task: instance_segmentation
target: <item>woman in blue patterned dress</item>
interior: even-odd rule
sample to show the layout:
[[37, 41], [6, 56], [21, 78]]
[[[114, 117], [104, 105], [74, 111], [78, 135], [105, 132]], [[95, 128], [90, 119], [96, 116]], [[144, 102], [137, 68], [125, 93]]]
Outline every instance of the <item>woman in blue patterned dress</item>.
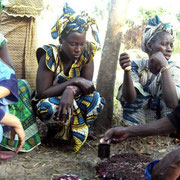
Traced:
[[178, 99], [180, 99], [180, 67], [175, 64], [170, 58], [173, 50], [173, 42], [174, 42], [172, 26], [168, 23], [162, 23], [159, 17], [156, 15], [155, 17], [149, 20], [145, 29], [142, 44], [142, 50], [148, 54], [149, 59], [142, 59], [131, 61], [129, 56], [126, 52], [120, 55], [120, 64], [124, 72], [124, 77], [123, 84], [120, 86], [117, 98], [121, 102], [123, 109], [123, 121], [125, 125], [140, 124], [144, 124], [155, 119], [159, 119], [165, 116], [173, 110], [178, 103]]
[[[92, 81], [94, 68], [94, 63], [93, 59], [99, 47], [98, 31], [95, 19], [91, 18], [87, 13], [83, 12], [81, 14], [77, 14], [65, 3], [64, 13], [57, 21], [50, 31], [53, 39], [59, 38], [60, 45], [56, 46], [51, 44], [43, 46], [37, 50], [37, 57], [39, 65], [37, 75], [37, 90], [33, 102], [36, 102], [35, 111], [38, 118], [47, 124], [49, 128], [52, 127], [57, 127], [60, 136], [65, 140], [73, 139], [75, 143], [74, 150], [78, 151], [86, 140], [90, 131], [92, 130], [94, 120], [96, 119], [98, 114], [102, 111], [105, 101], [96, 90]], [[86, 32], [89, 28], [91, 26], [92, 34], [96, 42], [90, 42], [86, 41]]]

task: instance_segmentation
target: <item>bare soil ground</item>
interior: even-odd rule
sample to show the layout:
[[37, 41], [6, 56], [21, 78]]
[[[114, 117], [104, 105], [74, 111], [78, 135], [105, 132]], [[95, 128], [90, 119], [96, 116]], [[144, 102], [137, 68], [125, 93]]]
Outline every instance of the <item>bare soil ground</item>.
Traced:
[[[78, 153], [72, 153], [72, 144], [65, 142], [63, 142], [57, 139], [53, 141], [53, 147], [49, 147], [43, 143], [39, 146], [30, 152], [26, 153], [20, 153], [13, 159], [9, 161], [5, 162], [0, 162], [0, 180], [56, 180], [60, 176], [67, 174], [74, 174], [83, 180], [97, 180], [98, 178], [96, 172], [96, 166], [104, 160], [98, 159], [98, 148], [99, 140], [103, 135], [99, 135], [96, 141], [87, 140], [83, 147], [82, 147]], [[132, 153], [136, 153], [141, 155], [145, 155], [155, 160], [160, 159], [173, 149], [179, 146], [180, 142], [177, 138], [171, 138], [167, 136], [154, 136], [156, 137], [137, 138], [133, 138], [123, 142], [121, 144], [111, 145], [111, 157], [113, 154]], [[121, 126], [121, 121], [120, 121], [122, 113], [118, 102], [115, 101], [114, 115], [113, 122], [113, 126]], [[43, 124], [38, 121], [40, 134], [42, 138], [43, 138], [47, 130]], [[133, 178], [128, 180], [134, 180]]]
[[[71, 144], [65, 143], [58, 140], [54, 143], [54, 147], [48, 147], [43, 144], [31, 151], [32, 152], [18, 154], [14, 159], [5, 162], [1, 162], [0, 167], [0, 179], [5, 180], [55, 180], [59, 176], [66, 174], [75, 174], [81, 179], [85, 180], [89, 180], [98, 179], [97, 177], [95, 168], [97, 164], [101, 162], [97, 155], [97, 149], [99, 141], [100, 136], [97, 141], [88, 140], [84, 145], [81, 150], [77, 153], [72, 153]], [[178, 139], [172, 138], [165, 136], [155, 136], [157, 137], [138, 138], [130, 139], [120, 144], [115, 145], [111, 145], [111, 155], [115, 154], [128, 153], [133, 153], [135, 152], [142, 155], [146, 155], [154, 159], [159, 159], [172, 150], [178, 146]]]

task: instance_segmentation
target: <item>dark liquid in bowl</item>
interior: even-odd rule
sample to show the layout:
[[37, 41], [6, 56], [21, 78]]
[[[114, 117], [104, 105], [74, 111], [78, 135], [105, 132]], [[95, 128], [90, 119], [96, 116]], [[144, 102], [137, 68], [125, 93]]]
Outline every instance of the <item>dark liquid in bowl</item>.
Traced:
[[110, 144], [104, 144], [100, 143], [98, 146], [98, 157], [102, 159], [105, 158], [109, 158], [110, 154]]

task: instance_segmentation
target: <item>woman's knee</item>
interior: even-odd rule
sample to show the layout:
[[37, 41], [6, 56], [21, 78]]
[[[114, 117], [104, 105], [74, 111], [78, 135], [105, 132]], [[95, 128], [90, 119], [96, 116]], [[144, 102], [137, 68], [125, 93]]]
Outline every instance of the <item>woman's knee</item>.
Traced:
[[44, 121], [44, 122], [48, 121], [52, 117], [54, 113], [53, 108], [51, 104], [46, 102], [40, 102], [42, 103], [38, 103], [36, 107], [36, 114], [40, 120]]
[[88, 113], [94, 110], [95, 108], [97, 112], [98, 111], [99, 114], [102, 110], [105, 104], [105, 101], [103, 97], [100, 97], [102, 96], [98, 93], [100, 92], [95, 91], [91, 94], [85, 95], [80, 103], [78, 104], [80, 108], [85, 110]]

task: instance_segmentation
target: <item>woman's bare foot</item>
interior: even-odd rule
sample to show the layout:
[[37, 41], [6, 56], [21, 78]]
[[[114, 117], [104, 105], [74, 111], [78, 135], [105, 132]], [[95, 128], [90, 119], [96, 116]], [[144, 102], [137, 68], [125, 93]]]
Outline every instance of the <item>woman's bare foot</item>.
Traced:
[[88, 139], [91, 140], [96, 141], [97, 139], [97, 138], [94, 132], [92, 130], [90, 133], [89, 131]]

